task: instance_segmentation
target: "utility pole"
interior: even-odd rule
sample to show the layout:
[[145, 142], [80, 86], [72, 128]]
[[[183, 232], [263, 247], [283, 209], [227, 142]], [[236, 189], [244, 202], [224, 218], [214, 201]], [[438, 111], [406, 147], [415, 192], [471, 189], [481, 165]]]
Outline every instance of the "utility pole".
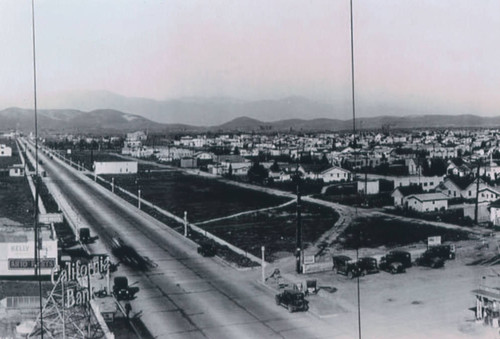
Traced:
[[301, 212], [301, 201], [300, 182], [300, 178], [298, 174], [298, 169], [296, 175], [297, 184], [296, 188], [297, 200], [297, 215], [296, 238], [296, 272], [300, 274], [301, 272], [301, 268], [302, 246], [302, 235]]
[[477, 226], [478, 222], [478, 205], [479, 195], [480, 177], [480, 170], [481, 160], [479, 159], [477, 168], [477, 172], [476, 177], [477, 175], [476, 194], [475, 205], [474, 218], [474, 222]]

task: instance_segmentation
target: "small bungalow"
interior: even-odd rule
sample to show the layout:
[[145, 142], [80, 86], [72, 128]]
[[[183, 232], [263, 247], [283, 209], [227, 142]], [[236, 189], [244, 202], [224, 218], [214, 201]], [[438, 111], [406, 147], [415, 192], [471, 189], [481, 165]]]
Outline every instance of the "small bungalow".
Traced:
[[319, 174], [319, 178], [323, 180], [325, 183], [334, 182], [339, 182], [350, 181], [351, 179], [351, 172], [348, 170], [340, 167], [334, 166], [331, 167], [323, 171]]
[[404, 199], [404, 204], [405, 208], [416, 211], [421, 212], [426, 212], [444, 210], [448, 210], [448, 197], [441, 193], [425, 193], [423, 194], [414, 194], [409, 196]]
[[403, 207], [404, 205], [404, 198], [411, 195], [415, 194], [419, 194], [423, 193], [423, 189], [422, 186], [418, 185], [409, 185], [411, 186], [406, 186], [396, 187], [393, 191], [391, 195], [391, 196], [394, 200], [394, 206], [397, 207]]

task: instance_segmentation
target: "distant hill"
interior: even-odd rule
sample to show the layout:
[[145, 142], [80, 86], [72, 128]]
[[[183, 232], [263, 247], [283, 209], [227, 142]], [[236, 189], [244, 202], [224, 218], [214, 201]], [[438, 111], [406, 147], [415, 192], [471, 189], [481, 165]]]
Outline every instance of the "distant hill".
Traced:
[[247, 101], [224, 97], [201, 98], [191, 97], [168, 100], [158, 100], [143, 98], [126, 97], [107, 91], [75, 91], [44, 97], [44, 108], [70, 108], [88, 111], [104, 108], [108, 108], [139, 115], [156, 122], [163, 123], [180, 123], [201, 126], [213, 126], [222, 124], [233, 119], [245, 116], [250, 118], [264, 121], [297, 118], [309, 119], [327, 117], [348, 118], [350, 113], [341, 104], [335, 105], [321, 103], [298, 96], [293, 96], [277, 100], [267, 100]]
[[[102, 109], [89, 112], [85, 112], [77, 110], [38, 110], [38, 127], [40, 131], [51, 132], [68, 132], [73, 133], [82, 132], [86, 133], [99, 132], [108, 132], [112, 133], [142, 130], [157, 131], [195, 131], [201, 128], [179, 124], [163, 124], [152, 121], [140, 116], [109, 109]], [[9, 108], [4, 110], [0, 111], [0, 129], [5, 130], [17, 129], [27, 131], [34, 131], [34, 114], [33, 110], [17, 108]]]
[[[456, 128], [479, 127], [500, 127], [500, 117], [484, 117], [473, 115], [423, 115], [421, 116], [395, 117], [389, 116], [385, 116], [369, 118], [360, 118], [356, 119], [356, 128], [365, 130], [370, 129], [380, 129], [384, 127], [389, 127], [393, 129], [434, 128]], [[310, 120], [294, 119], [282, 120], [271, 122], [263, 122], [258, 120], [247, 118], [238, 118], [219, 126], [220, 129], [236, 131], [254, 130], [255, 131], [263, 130], [270, 131], [317, 131], [347, 131], [353, 129], [352, 119], [345, 120], [333, 119], [314, 119]]]
[[[175, 133], [233, 132], [314, 132], [347, 131], [352, 130], [352, 120], [328, 119], [290, 119], [267, 122], [247, 117], [239, 117], [219, 125], [211, 126], [195, 126], [183, 124], [168, 124], [155, 122], [141, 116], [108, 109], [101, 109], [88, 112], [76, 110], [38, 110], [38, 123], [39, 131], [51, 132], [86, 133], [123, 133], [131, 131], [146, 130], [152, 132]], [[500, 127], [500, 117], [484, 117], [473, 115], [424, 115], [401, 117], [384, 116], [369, 118], [360, 118], [356, 120], [356, 129], [372, 129], [377, 130], [387, 126], [393, 129], [434, 128]], [[0, 130], [6, 130], [17, 129], [30, 132], [34, 130], [34, 117], [33, 110], [17, 108], [8, 108], [0, 112]]]

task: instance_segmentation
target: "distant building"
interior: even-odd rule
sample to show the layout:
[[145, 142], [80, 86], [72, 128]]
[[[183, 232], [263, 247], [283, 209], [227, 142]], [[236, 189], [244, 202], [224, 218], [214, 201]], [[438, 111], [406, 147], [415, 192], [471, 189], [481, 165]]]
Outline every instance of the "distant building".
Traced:
[[145, 132], [141, 131], [136, 131], [138, 132], [127, 133], [127, 141], [143, 141], [147, 140], [147, 135]]
[[138, 172], [138, 163], [135, 161], [120, 161], [98, 162], [95, 161], [93, 166], [95, 174], [99, 175], [100, 174], [134, 174]]
[[21, 177], [25, 175], [25, 169], [23, 165], [21, 164], [15, 164], [9, 167], [9, 176], [12, 177]]
[[[357, 191], [362, 194], [371, 195], [379, 194], [380, 190], [379, 189], [379, 180], [369, 180], [363, 181], [365, 180], [361, 180], [357, 181]], [[366, 191], [365, 193], [365, 189], [366, 187]]]
[[[34, 233], [32, 229], [20, 228], [0, 228], [0, 276], [5, 277], [34, 276], [34, 263], [35, 265], [34, 254]], [[53, 267], [57, 266], [58, 262], [58, 251], [57, 240], [52, 232], [42, 227], [40, 231], [42, 246], [40, 250], [41, 270], [41, 275], [46, 276], [50, 275]]]
[[406, 186], [396, 187], [392, 193], [391, 196], [393, 198], [395, 207], [403, 207], [405, 202], [404, 199], [406, 197], [415, 194], [419, 194], [423, 193], [423, 188], [419, 185], [409, 185], [411, 186]]
[[180, 159], [180, 167], [183, 168], [196, 168], [197, 166], [197, 158], [195, 157], [185, 157]]
[[448, 197], [441, 193], [425, 193], [423, 194], [414, 194], [409, 196], [404, 199], [405, 203], [405, 208], [416, 211], [421, 212], [427, 212], [444, 210], [448, 210]]
[[12, 155], [12, 148], [7, 146], [3, 144], [0, 144], [0, 157], [11, 157]]
[[348, 170], [335, 166], [333, 166], [323, 171], [319, 174], [319, 178], [320, 178], [326, 183], [333, 182], [337, 182], [350, 181], [351, 179], [351, 172]]

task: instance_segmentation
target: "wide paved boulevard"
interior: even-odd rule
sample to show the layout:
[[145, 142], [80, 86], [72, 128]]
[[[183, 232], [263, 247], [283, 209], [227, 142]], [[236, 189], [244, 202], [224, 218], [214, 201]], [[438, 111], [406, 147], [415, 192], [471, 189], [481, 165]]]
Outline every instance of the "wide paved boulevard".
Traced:
[[356, 327], [337, 324], [336, 318], [320, 319], [309, 313], [291, 313], [274, 303], [274, 293], [259, 282], [259, 270], [241, 272], [221, 263], [218, 259], [201, 257], [196, 252], [196, 245], [130, 204], [114, 197], [112, 193], [101, 187], [78, 171], [70, 169], [55, 158], [51, 160], [45, 155], [39, 152], [49, 179], [58, 188], [69, 204], [78, 211], [80, 223], [88, 223], [104, 243], [109, 245], [110, 237], [116, 233], [127, 242], [133, 245], [140, 254], [148, 257], [159, 266], [147, 272], [134, 272], [120, 266], [120, 274], [127, 274], [130, 282], [136, 282], [140, 289], [138, 296], [132, 303], [132, 314], [142, 311], [141, 318], [155, 338], [329, 338], [351, 337], [355, 332]]

